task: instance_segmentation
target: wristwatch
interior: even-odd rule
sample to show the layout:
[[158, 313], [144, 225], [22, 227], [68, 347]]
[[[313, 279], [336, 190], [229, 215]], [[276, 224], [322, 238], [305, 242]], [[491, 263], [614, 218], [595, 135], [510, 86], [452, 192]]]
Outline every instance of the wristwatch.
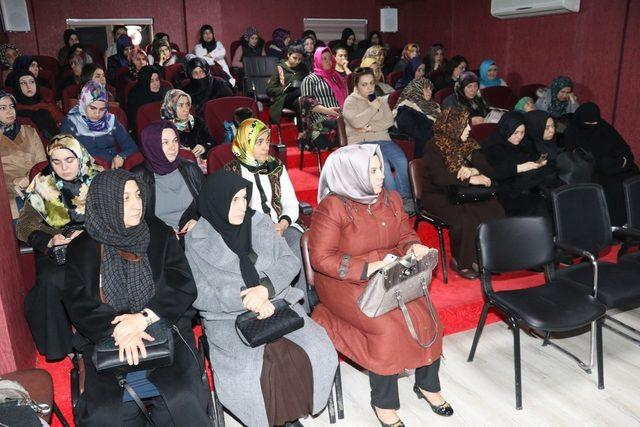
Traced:
[[148, 327], [152, 324], [152, 320], [148, 313], [146, 309], [144, 309], [140, 311], [140, 314], [142, 314], [147, 324], [146, 326]]

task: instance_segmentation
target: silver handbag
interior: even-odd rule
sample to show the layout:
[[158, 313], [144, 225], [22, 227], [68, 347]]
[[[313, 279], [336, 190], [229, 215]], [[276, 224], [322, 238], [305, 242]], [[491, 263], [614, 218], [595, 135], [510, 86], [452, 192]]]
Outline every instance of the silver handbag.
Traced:
[[[430, 298], [428, 287], [432, 279], [432, 273], [438, 262], [438, 250], [430, 249], [426, 255], [419, 261], [413, 253], [398, 259], [379, 270], [372, 275], [365, 289], [358, 299], [358, 306], [365, 315], [372, 318], [380, 316], [392, 310], [400, 308], [409, 331], [414, 340], [423, 348], [429, 348], [438, 338], [440, 325]], [[435, 326], [434, 336], [424, 344], [420, 342], [410, 315], [405, 304], [423, 296], [426, 298], [427, 308]]]

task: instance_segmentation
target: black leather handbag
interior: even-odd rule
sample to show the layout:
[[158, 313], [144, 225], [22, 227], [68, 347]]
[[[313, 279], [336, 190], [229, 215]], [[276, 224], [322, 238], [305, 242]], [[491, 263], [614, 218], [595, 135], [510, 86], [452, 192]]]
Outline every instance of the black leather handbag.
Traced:
[[273, 302], [275, 310], [273, 315], [265, 319], [257, 319], [258, 314], [252, 311], [248, 311], [238, 316], [235, 323], [236, 330], [240, 338], [245, 345], [254, 348], [273, 341], [287, 334], [303, 327], [304, 321], [291, 307], [285, 300], [278, 300]]
[[140, 358], [138, 365], [130, 365], [126, 361], [120, 361], [119, 356], [119, 350], [112, 336], [108, 336], [99, 341], [95, 346], [92, 357], [92, 361], [96, 369], [100, 373], [112, 373], [121, 374], [135, 371], [146, 370], [173, 365], [174, 349], [174, 340], [172, 330], [162, 319], [146, 328], [146, 332], [154, 338], [154, 341], [145, 342], [145, 348], [147, 352], [147, 358]]
[[557, 158], [558, 177], [565, 183], [570, 184], [595, 182], [595, 159], [592, 154], [581, 148], [574, 149], [576, 150], [560, 153]]
[[447, 191], [448, 199], [452, 204], [457, 205], [467, 203], [480, 202], [489, 200], [495, 198], [497, 195], [497, 188], [493, 186], [489, 187], [474, 185], [466, 185], [454, 184], [448, 186]]

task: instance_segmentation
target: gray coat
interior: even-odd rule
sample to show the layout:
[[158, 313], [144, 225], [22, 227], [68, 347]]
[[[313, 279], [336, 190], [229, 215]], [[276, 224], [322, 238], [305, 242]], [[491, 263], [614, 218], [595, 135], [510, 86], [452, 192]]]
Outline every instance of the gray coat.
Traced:
[[[264, 347], [252, 348], [242, 344], [235, 329], [235, 318], [244, 311], [239, 289], [244, 286], [239, 267], [239, 258], [226, 245], [221, 237], [205, 219], [201, 218], [196, 225], [186, 236], [186, 255], [192, 270], [198, 290], [198, 296], [193, 305], [200, 311], [210, 348], [210, 354], [218, 395], [223, 405], [248, 426], [269, 426], [260, 384]], [[256, 212], [252, 219], [252, 248], [258, 256], [255, 266], [261, 278], [268, 275], [275, 289], [275, 296], [272, 300], [284, 299], [292, 304], [295, 311], [304, 318], [304, 327], [285, 336], [300, 347], [307, 353], [313, 368], [314, 399], [313, 406], [314, 414], [320, 412], [327, 404], [338, 361], [336, 352], [324, 329], [308, 317], [299, 303], [303, 292], [289, 285], [300, 270], [300, 262], [291, 251], [285, 240], [276, 234], [272, 221], [267, 215]]]

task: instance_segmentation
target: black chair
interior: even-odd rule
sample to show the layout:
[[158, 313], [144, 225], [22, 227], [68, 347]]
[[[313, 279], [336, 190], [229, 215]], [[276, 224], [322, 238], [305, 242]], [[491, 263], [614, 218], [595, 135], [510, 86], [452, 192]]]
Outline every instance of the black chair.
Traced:
[[[513, 328], [516, 402], [516, 409], [522, 409], [520, 345], [519, 331], [521, 323], [534, 330], [542, 331], [546, 333], [576, 331], [595, 322], [598, 371], [598, 388], [603, 390], [602, 318], [607, 308], [593, 296], [585, 292], [579, 287], [557, 276], [554, 268], [555, 250], [549, 221], [541, 217], [513, 217], [494, 220], [481, 224], [478, 231], [478, 248], [483, 292], [486, 299], [474, 337], [468, 360], [473, 361], [477, 345], [484, 326], [489, 308], [495, 308], [506, 316], [505, 321]], [[545, 283], [531, 288], [505, 291], [495, 291], [492, 286], [492, 273], [502, 273], [533, 268], [541, 265], [545, 267]]]
[[244, 82], [244, 95], [253, 97], [256, 101], [260, 101], [266, 103], [270, 103], [270, 97], [266, 94], [268, 82], [279, 60], [278, 58], [267, 56], [260, 56], [256, 57], [247, 57], [243, 58]]
[[[626, 205], [627, 221], [625, 228], [636, 230], [640, 230], [640, 175], [627, 179], [623, 184]], [[629, 262], [636, 263], [640, 263], [640, 249], [634, 253], [628, 254], [629, 249], [634, 248], [638, 249], [640, 245], [640, 239], [627, 238], [623, 243], [618, 253], [618, 262], [624, 263]]]
[[448, 284], [448, 275], [446, 259], [446, 249], [443, 232], [443, 229], [448, 227], [448, 224], [443, 220], [429, 212], [421, 206], [420, 199], [422, 192], [422, 173], [423, 167], [422, 158], [414, 159], [409, 162], [409, 179], [413, 196], [414, 207], [416, 214], [416, 218], [414, 228], [417, 232], [420, 221], [425, 221], [432, 225], [436, 230], [438, 234], [441, 265], [443, 276], [443, 283]]
[[[636, 307], [640, 306], [640, 268], [634, 263], [614, 263], [598, 261], [598, 254], [614, 244], [614, 237], [640, 239], [640, 230], [617, 227], [612, 227], [603, 189], [599, 184], [575, 184], [561, 187], [551, 192], [556, 230], [556, 243], [561, 249], [590, 260], [558, 271], [558, 276], [565, 280], [574, 282], [585, 291], [592, 289], [597, 290], [597, 297], [608, 309]], [[640, 337], [640, 332], [606, 314], [604, 327], [640, 345], [640, 341], [612, 325], [612, 323], [636, 334]], [[590, 361], [593, 362], [593, 348]]]

